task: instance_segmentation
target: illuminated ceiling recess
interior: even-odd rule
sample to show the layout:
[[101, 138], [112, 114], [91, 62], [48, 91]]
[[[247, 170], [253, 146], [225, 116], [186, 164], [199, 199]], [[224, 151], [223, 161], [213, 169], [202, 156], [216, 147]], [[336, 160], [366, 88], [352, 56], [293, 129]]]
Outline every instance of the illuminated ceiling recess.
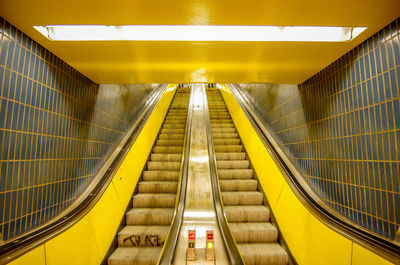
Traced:
[[211, 26], [189, 25], [133, 25], [117, 26], [95, 25], [52, 25], [48, 26], [35, 26], [33, 27], [41, 33], [51, 41], [259, 41], [263, 42], [282, 41], [325, 42], [343, 42], [350, 41], [356, 37], [366, 29], [366, 27], [336, 27], [306, 26], [288, 26], [284, 27], [274, 26], [221, 26], [215, 25]]
[[[225, 83], [255, 83], [298, 84], [302, 83], [400, 17], [400, 0], [338, 0], [332, 1], [310, 0], [270, 0], [266, 1], [254, 0], [149, 0], [71, 0], [65, 1], [43, 0], [0, 0], [0, 16], [87, 77], [99, 84], [168, 83], [202, 82]], [[113, 27], [122, 25], [151, 25], [157, 28], [163, 25], [177, 25], [186, 27], [176, 29], [183, 31], [195, 25], [197, 32], [204, 28], [214, 32], [224, 25], [229, 26], [220, 34], [202, 37], [211, 41], [199, 41], [200, 34], [196, 34], [195, 38], [188, 35], [180, 38], [192, 40], [185, 41], [167, 40], [156, 35], [142, 37], [143, 41], [127, 40], [134, 38], [124, 36], [121, 32], [130, 31], [124, 27], [117, 30]], [[110, 40], [110, 36], [102, 35], [103, 40], [85, 41], [81, 36], [83, 31], [77, 36], [70, 36], [80, 41], [54, 40], [55, 35], [44, 27], [39, 29], [45, 34], [41, 33], [33, 27], [49, 25], [108, 25], [114, 33], [118, 31], [116, 40]], [[324, 28], [346, 27], [341, 29], [341, 41], [310, 41], [300, 41], [289, 32], [293, 30], [292, 26], [305, 26], [320, 30], [325, 34]], [[259, 26], [282, 26], [278, 28], [260, 28], [266, 31], [280, 33], [268, 35], [269, 41], [217, 41], [216, 38], [243, 38], [244, 34], [230, 33], [226, 30], [232, 27], [234, 32], [239, 32], [245, 27], [250, 27], [250, 31], [260, 29]], [[272, 41], [272, 37], [276, 38], [297, 39], [297, 41]], [[254, 39], [266, 38], [265, 33], [250, 37]], [[357, 36], [358, 26], [367, 28]], [[392, 36], [394, 45], [400, 40]], [[349, 28], [353, 28], [353, 33], [350, 37]], [[312, 35], [321, 39], [323, 35]], [[389, 33], [385, 32], [385, 37], [390, 37]], [[160, 39], [153, 42], [149, 39]], [[87, 39], [89, 34], [83, 34]], [[303, 39], [307, 34], [301, 34]]]

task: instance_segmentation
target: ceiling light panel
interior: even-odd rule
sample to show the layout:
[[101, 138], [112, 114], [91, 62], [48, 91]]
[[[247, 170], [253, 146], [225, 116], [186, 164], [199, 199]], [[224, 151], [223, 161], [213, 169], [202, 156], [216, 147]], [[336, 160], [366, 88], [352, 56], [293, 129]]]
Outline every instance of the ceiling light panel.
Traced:
[[308, 26], [290, 26], [286, 27], [270, 26], [210, 26], [188, 25], [136, 25], [116, 26], [94, 25], [53, 25], [49, 26], [35, 26], [33, 27], [50, 40], [55, 41], [240, 41], [271, 42], [276, 41], [293, 42], [297, 41], [302, 42], [345, 42], [350, 41], [356, 37], [366, 29], [365, 27], [330, 27]]

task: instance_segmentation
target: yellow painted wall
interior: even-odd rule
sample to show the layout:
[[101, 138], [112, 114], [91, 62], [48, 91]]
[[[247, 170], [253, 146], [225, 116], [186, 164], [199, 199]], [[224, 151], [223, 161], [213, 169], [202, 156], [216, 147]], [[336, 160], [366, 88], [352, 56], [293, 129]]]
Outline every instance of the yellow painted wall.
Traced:
[[91, 265], [100, 264], [108, 250], [117, 231], [120, 222], [124, 215], [124, 211], [128, 204], [142, 171], [162, 123], [167, 112], [175, 91], [177, 85], [169, 85], [144, 127], [117, 171], [109, 185], [95, 206], [79, 221], [70, 228], [64, 232], [31, 251], [11, 262], [12, 265]]
[[223, 85], [220, 89], [236, 127], [263, 188], [284, 238], [297, 262], [302, 265], [381, 265], [392, 264], [379, 256], [353, 242], [349, 239], [335, 232], [323, 223], [311, 213], [307, 209], [297, 197], [282, 174], [236, 100], [227, 85]]

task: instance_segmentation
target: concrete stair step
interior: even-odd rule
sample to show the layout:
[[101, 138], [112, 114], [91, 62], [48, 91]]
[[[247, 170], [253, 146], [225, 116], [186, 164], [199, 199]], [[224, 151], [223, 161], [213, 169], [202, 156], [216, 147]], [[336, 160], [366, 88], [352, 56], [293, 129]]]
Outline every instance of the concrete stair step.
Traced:
[[177, 190], [178, 182], [174, 181], [140, 181], [138, 185], [138, 192], [141, 193], [172, 193], [176, 194]]
[[133, 196], [133, 208], [174, 208], [175, 204], [176, 194], [164, 193], [140, 193]]
[[262, 206], [224, 206], [225, 215], [226, 215], [228, 222], [269, 222], [270, 218], [270, 211], [268, 207]]
[[126, 215], [126, 221], [127, 225], [170, 225], [172, 221], [174, 212], [174, 208], [132, 208]]
[[118, 247], [159, 247], [163, 245], [169, 231], [170, 227], [169, 225], [165, 226], [131, 226], [127, 225], [118, 234]]
[[239, 250], [246, 264], [247, 265], [262, 265], [266, 264], [271, 265], [284, 265], [288, 264], [289, 260], [288, 254], [286, 252], [279, 244], [275, 243], [251, 243], [249, 244], [238, 244]]
[[181, 160], [181, 154], [166, 154], [156, 153], [152, 153], [150, 157], [151, 161], [161, 161], [176, 162], [180, 162]]
[[225, 179], [252, 179], [254, 175], [254, 171], [251, 169], [218, 169], [217, 172], [218, 172], [218, 176], [220, 180]]
[[149, 161], [151, 162], [147, 162], [147, 169], [150, 170], [154, 170], [159, 171], [163, 170], [168, 171], [179, 171], [181, 162], [174, 162], [156, 161]]
[[278, 232], [277, 228], [270, 223], [229, 223], [230, 229], [237, 243], [276, 243], [278, 238]]
[[223, 191], [257, 191], [258, 185], [258, 181], [254, 179], [242, 179], [226, 180], [222, 180], [222, 178], [219, 182], [220, 187], [222, 192]]
[[217, 153], [216, 151], [215, 155], [217, 160], [244, 160], [246, 157], [246, 153], [244, 152], [224, 152], [226, 153], [219, 152]]
[[251, 191], [233, 191], [235, 192], [228, 191], [224, 191], [226, 192], [221, 192], [222, 198], [224, 205], [262, 205], [263, 203], [263, 195], [261, 192]]
[[143, 180], [146, 181], [178, 181], [179, 177], [179, 171], [143, 171]]
[[217, 163], [217, 169], [248, 169], [250, 165], [250, 164], [249, 160], [218, 160]]
[[142, 247], [128, 247], [130, 248], [122, 247], [118, 247], [108, 259], [108, 265], [154, 265], [156, 264], [161, 253], [162, 247], [154, 247], [150, 248]]

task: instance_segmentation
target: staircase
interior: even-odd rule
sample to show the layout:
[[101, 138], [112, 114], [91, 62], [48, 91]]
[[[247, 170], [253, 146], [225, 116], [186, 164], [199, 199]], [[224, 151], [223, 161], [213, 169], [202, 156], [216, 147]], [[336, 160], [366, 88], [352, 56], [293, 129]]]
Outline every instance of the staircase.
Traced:
[[270, 209], [264, 205], [264, 194], [258, 190], [259, 185], [258, 180], [254, 178], [254, 173], [250, 166], [248, 158], [220, 92], [218, 89], [207, 89], [207, 95], [209, 110], [211, 129], [215, 154], [217, 162], [217, 173], [226, 217], [231, 231], [246, 265], [258, 265], [262, 264], [277, 265], [281, 265], [288, 264], [289, 259], [288, 255], [278, 242], [278, 230], [270, 221]]

